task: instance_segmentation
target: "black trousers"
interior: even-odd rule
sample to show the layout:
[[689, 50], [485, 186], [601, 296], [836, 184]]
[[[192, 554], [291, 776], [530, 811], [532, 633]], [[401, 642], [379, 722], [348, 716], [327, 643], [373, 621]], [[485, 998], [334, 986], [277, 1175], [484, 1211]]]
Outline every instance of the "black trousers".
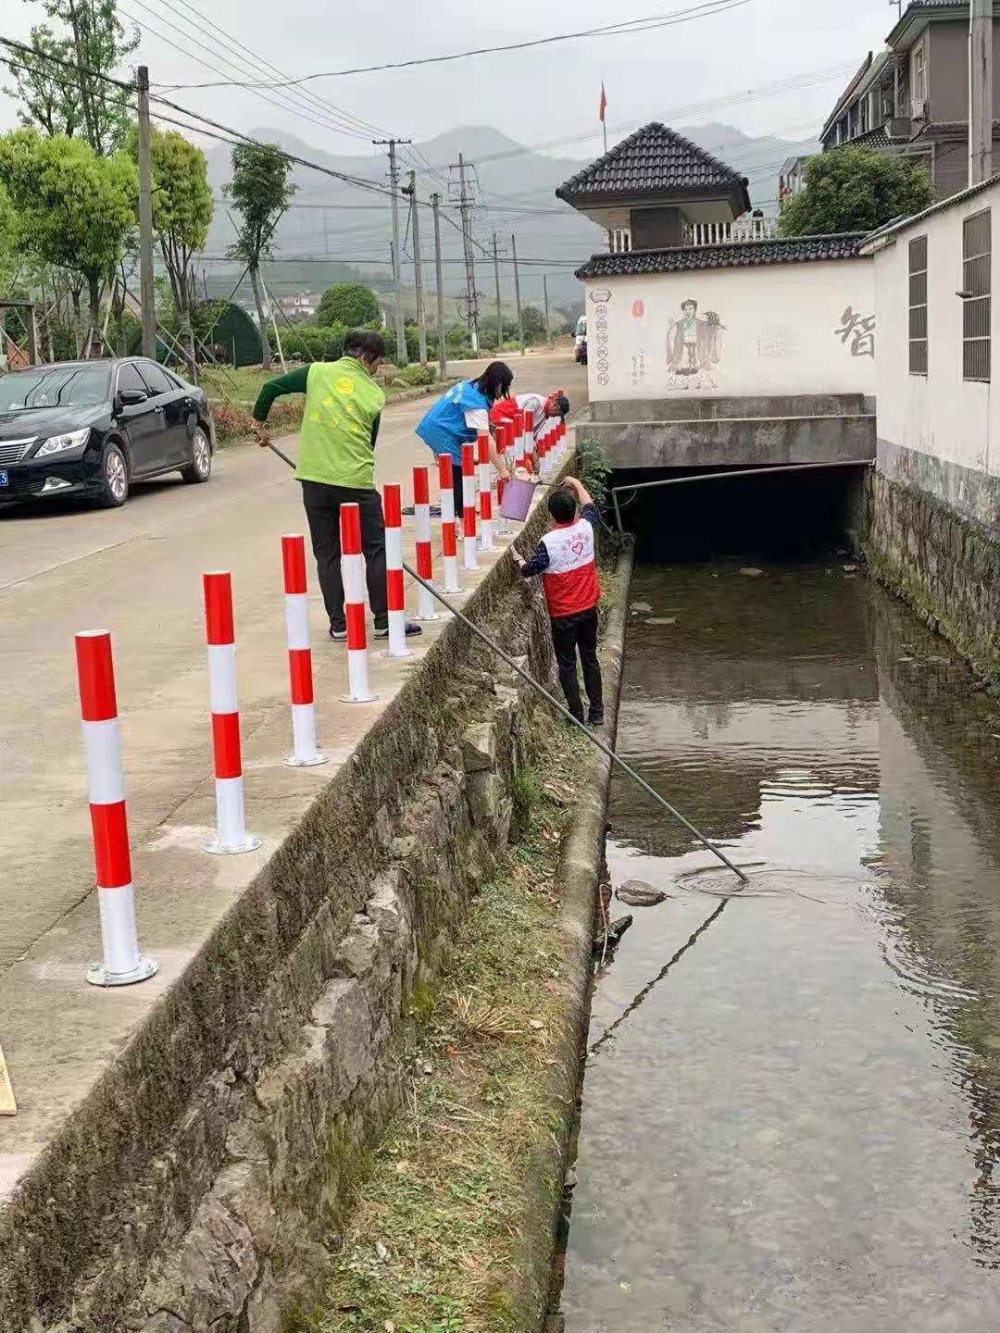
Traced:
[[388, 624], [384, 522], [380, 495], [377, 491], [351, 488], [309, 481], [302, 481], [303, 497], [321, 589], [331, 628], [340, 631], [345, 630], [344, 593], [341, 570], [340, 509], [342, 504], [354, 502], [359, 504], [363, 555], [365, 559], [368, 597], [376, 627], [383, 628]]
[[553, 643], [558, 666], [559, 679], [570, 711], [578, 720], [584, 720], [582, 702], [577, 672], [577, 651], [581, 660], [585, 687], [592, 715], [603, 716], [603, 689], [601, 672], [597, 656], [598, 612], [595, 607], [587, 611], [551, 620]]

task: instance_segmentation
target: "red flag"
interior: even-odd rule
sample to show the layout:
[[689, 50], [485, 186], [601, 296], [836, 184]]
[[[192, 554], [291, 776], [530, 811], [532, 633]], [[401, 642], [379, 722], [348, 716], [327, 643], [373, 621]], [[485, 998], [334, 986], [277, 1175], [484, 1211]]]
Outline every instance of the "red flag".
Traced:
[[607, 98], [603, 82], [602, 80], [601, 89], [601, 96], [599, 114], [599, 119], [603, 124], [605, 121], [605, 115], [607, 107]]

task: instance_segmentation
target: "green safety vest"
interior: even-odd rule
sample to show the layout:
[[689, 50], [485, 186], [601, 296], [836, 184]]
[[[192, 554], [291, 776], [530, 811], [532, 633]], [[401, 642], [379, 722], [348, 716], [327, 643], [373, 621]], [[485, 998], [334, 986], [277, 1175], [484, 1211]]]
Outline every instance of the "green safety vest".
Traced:
[[385, 405], [385, 394], [360, 362], [349, 356], [332, 363], [318, 362], [311, 364], [308, 371], [305, 407], [300, 435], [300, 452], [296, 475], [297, 479], [360, 489], [374, 489], [374, 452], [371, 441], [372, 426]]

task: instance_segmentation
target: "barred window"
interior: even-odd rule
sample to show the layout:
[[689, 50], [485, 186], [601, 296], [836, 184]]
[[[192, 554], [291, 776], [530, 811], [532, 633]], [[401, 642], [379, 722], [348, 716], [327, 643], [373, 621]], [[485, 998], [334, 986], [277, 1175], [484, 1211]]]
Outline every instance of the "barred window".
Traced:
[[987, 209], [965, 220], [963, 230], [963, 378], [968, 381], [989, 381], [991, 377], [991, 210]]
[[928, 375], [928, 239], [926, 235], [911, 241], [909, 247], [909, 372], [913, 375]]

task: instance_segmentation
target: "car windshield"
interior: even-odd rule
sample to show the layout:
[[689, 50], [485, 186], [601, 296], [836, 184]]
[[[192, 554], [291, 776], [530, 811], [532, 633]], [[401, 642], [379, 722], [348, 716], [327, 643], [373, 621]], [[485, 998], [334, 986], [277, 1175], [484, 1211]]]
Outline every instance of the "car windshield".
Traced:
[[61, 365], [41, 367], [28, 371], [16, 372], [0, 377], [0, 411], [19, 411], [60, 406], [69, 407], [89, 407], [99, 405], [109, 397], [109, 367], [96, 364], [87, 366]]

